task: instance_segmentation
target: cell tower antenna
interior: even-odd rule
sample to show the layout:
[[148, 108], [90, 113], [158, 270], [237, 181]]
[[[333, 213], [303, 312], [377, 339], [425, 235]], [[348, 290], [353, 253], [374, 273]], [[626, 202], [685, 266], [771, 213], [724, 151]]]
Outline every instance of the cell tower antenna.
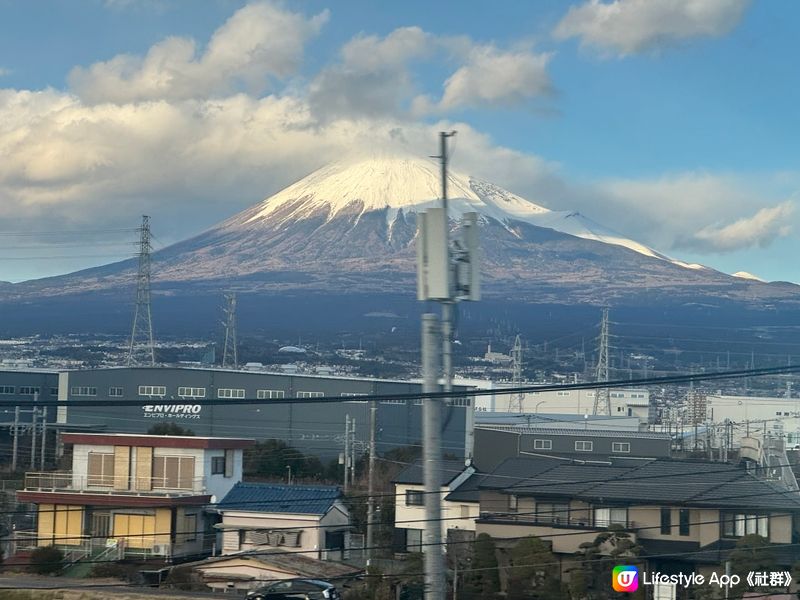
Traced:
[[142, 225], [138, 230], [140, 234], [138, 258], [137, 292], [133, 323], [127, 362], [127, 366], [142, 365], [155, 365], [155, 358], [151, 303], [151, 244], [150, 217], [145, 214], [142, 218]]
[[[512, 385], [519, 388], [522, 384], [522, 373], [523, 353], [521, 339], [518, 334], [511, 352], [512, 360]], [[515, 393], [511, 400], [510, 412], [523, 412], [524, 400], [524, 393]]]
[[[607, 307], [602, 310], [602, 318], [600, 331], [598, 357], [595, 374], [595, 382], [609, 382], [609, 310]], [[608, 388], [597, 388], [595, 391], [593, 414], [602, 414], [611, 415], [610, 395]]]
[[238, 368], [237, 335], [237, 328], [236, 309], [237, 301], [235, 293], [226, 293], [224, 297], [226, 303], [223, 311], [225, 315], [225, 320], [223, 323], [225, 327], [225, 335], [224, 348], [222, 362], [222, 367], [229, 367]]

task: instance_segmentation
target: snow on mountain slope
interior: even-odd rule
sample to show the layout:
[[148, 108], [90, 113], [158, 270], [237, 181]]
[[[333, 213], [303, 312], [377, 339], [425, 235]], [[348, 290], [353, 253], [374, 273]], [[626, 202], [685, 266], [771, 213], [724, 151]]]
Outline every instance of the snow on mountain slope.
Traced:
[[[272, 217], [278, 216], [279, 224], [303, 219], [323, 211], [329, 221], [356, 206], [360, 216], [368, 212], [385, 210], [388, 229], [401, 212], [415, 213], [440, 204], [441, 187], [439, 166], [435, 162], [418, 158], [402, 157], [338, 162], [322, 168], [221, 225], [223, 229], [254, 228], [262, 221], [277, 225]], [[470, 176], [450, 171], [448, 179], [449, 213], [453, 220], [470, 211], [500, 222], [511, 230], [514, 221], [521, 221], [578, 237], [624, 247], [649, 257], [665, 260], [686, 268], [698, 268], [672, 259], [642, 244], [613, 231], [576, 212], [550, 210], [495, 185]]]

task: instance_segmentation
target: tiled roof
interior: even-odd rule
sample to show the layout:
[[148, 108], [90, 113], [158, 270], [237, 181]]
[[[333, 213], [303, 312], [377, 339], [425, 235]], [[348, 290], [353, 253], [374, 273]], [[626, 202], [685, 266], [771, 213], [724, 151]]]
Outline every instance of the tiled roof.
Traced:
[[236, 484], [217, 506], [220, 511], [252, 511], [274, 513], [305, 514], [324, 515], [341, 495], [340, 488], [332, 486], [311, 486], [262, 483], [247, 483], [241, 482]]
[[[421, 461], [417, 461], [409, 466], [398, 474], [392, 483], [399, 484], [424, 484], [424, 475], [423, 466]], [[440, 482], [440, 486], [446, 486], [465, 470], [465, 464], [463, 460], [451, 460], [447, 459], [441, 461]]]
[[507, 459], [481, 481], [480, 488], [543, 497], [570, 497], [592, 501], [630, 503], [668, 503], [702, 507], [715, 507], [737, 509], [773, 509], [800, 510], [800, 492], [787, 492], [771, 482], [757, 478], [746, 470], [729, 464], [699, 461], [660, 459], [643, 460], [638, 462], [610, 460], [606, 462], [584, 463], [547, 458], [520, 458]]

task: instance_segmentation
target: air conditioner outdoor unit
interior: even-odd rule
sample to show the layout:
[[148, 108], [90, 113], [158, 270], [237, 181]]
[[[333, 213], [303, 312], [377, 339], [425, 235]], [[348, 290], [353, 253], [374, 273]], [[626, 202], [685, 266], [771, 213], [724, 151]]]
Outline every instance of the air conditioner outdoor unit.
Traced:
[[168, 555], [168, 550], [169, 546], [165, 545], [155, 544], [152, 549], [153, 555], [164, 556]]

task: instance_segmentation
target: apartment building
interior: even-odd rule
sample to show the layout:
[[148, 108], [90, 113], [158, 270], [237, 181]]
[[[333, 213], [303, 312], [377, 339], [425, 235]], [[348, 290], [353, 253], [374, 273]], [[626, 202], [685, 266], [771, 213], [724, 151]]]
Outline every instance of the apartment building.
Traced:
[[117, 557], [130, 555], [174, 557], [209, 552], [214, 540], [213, 517], [205, 512], [207, 504], [219, 502], [242, 478], [243, 449], [253, 444], [253, 440], [228, 438], [82, 433], [64, 433], [63, 444], [72, 445], [72, 470], [68, 471], [26, 473], [24, 490], [18, 492], [18, 500], [37, 505], [37, 527], [33, 532], [17, 532], [17, 544], [62, 546], [76, 554], [91, 555], [102, 549], [115, 549]]

